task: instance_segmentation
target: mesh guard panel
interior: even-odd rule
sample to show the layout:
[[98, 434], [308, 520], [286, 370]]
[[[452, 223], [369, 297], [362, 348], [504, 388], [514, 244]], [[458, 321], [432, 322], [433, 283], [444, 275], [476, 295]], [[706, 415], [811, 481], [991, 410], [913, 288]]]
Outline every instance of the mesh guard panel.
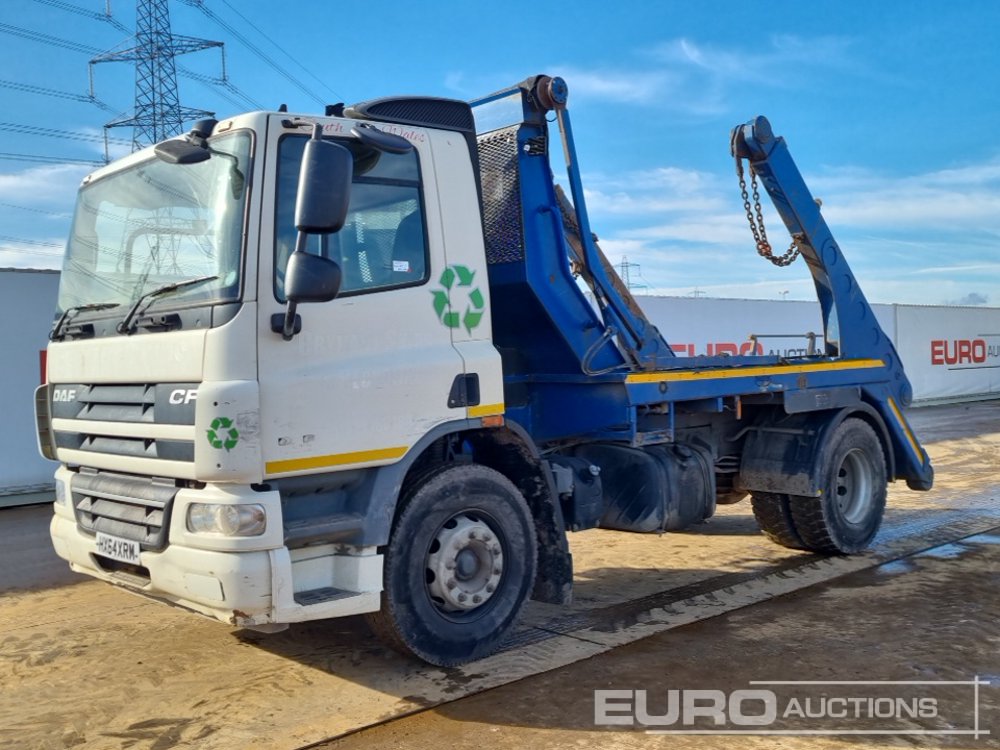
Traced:
[[524, 261], [522, 216], [520, 196], [517, 139], [519, 124], [508, 128], [490, 132], [478, 139], [486, 252], [488, 265]]

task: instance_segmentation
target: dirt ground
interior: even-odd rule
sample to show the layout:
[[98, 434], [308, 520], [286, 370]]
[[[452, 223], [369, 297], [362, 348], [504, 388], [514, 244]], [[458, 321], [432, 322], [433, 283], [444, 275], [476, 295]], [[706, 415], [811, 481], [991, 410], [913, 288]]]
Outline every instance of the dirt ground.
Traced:
[[[1000, 747], [1000, 531], [974, 537], [761, 604], [667, 632], [562, 668], [322, 745], [323, 750], [353, 750], [357, 748], [484, 748], [499, 750], [530, 747], [535, 749], [669, 747], [681, 749], [740, 748], [945, 747]], [[595, 690], [646, 690], [652, 715], [665, 713], [668, 689], [730, 691], [751, 688], [750, 681], [872, 681], [971, 681], [976, 677], [991, 684], [979, 687], [979, 726], [985, 733], [977, 739], [968, 735], [850, 736], [739, 736], [740, 726], [727, 723], [731, 736], [657, 736], [645, 734], [646, 726], [595, 726]], [[767, 730], [827, 729], [929, 731], [967, 730], [974, 727], [974, 686], [795, 686], [772, 687], [783, 707], [792, 699], [856, 696], [903, 698], [909, 705], [917, 696], [936, 700], [936, 718], [819, 720], [801, 721], [796, 715], [769, 725]], [[699, 719], [692, 728], [674, 724], [670, 728], [716, 729], [712, 722]]]
[[[344, 741], [350, 743], [430, 742], [437, 726], [451, 745], [609, 746], [681, 740], [593, 728], [593, 689], [681, 689], [742, 687], [751, 679], [871, 679], [994, 676], [994, 685], [982, 690], [995, 707], [1000, 668], [997, 664], [997, 545], [981, 540], [952, 558], [910, 558], [913, 553], [1000, 526], [1000, 402], [915, 410], [910, 418], [936, 463], [937, 481], [932, 493], [914, 493], [893, 485], [885, 522], [871, 554], [828, 561], [778, 547], [761, 537], [746, 504], [725, 507], [715, 519], [686, 533], [657, 536], [593, 530], [571, 536], [576, 572], [576, 602], [569, 609], [531, 603], [522, 628], [503, 653], [459, 669], [440, 671], [383, 650], [357, 618], [302, 624], [270, 637], [233, 629], [67, 572], [51, 551], [46, 531], [51, 509], [40, 507], [0, 511], [0, 748], [286, 748], [298, 748], [436, 706], [444, 707]], [[729, 745], [732, 738], [680, 738], [699, 747]], [[929, 747], [955, 740], [911, 737], [906, 742]], [[837, 740], [811, 739], [808, 747], [831, 747]], [[776, 741], [760, 740], [751, 747], [774, 747]]]

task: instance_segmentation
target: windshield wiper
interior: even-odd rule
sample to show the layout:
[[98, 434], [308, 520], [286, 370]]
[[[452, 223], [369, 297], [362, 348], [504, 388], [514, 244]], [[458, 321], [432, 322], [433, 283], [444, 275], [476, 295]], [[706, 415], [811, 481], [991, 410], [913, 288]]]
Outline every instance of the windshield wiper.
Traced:
[[88, 311], [109, 309], [120, 306], [120, 303], [108, 302], [94, 303], [68, 307], [64, 312], [55, 325], [49, 335], [49, 340], [55, 340], [63, 335], [62, 330], [64, 326], [81, 312]]
[[146, 310], [155, 298], [182, 288], [199, 284], [218, 279], [219, 275], [210, 275], [187, 280], [186, 281], [169, 283], [155, 289], [140, 296], [132, 306], [124, 318], [118, 324], [116, 329], [119, 334], [131, 333], [134, 328], [134, 323], [137, 316]]

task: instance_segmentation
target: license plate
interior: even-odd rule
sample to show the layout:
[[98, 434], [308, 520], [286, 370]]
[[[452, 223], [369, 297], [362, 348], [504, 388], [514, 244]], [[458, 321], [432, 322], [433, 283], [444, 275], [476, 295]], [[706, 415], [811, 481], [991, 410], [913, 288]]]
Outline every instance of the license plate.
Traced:
[[96, 534], [97, 554], [122, 562], [138, 565], [140, 561], [140, 546], [138, 541], [128, 540], [99, 532]]

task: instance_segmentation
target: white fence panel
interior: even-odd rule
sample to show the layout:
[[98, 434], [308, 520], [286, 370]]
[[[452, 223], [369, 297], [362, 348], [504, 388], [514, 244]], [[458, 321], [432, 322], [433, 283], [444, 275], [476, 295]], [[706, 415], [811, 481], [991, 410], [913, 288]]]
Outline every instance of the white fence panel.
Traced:
[[899, 305], [897, 309], [898, 328], [896, 345], [913, 387], [915, 401], [942, 400], [957, 400], [1000, 396], [1000, 309], [977, 307], [928, 307]]
[[39, 352], [45, 348], [55, 309], [59, 274], [52, 272], [0, 269], [0, 317], [3, 321], [0, 331], [0, 355], [3, 363], [0, 367], [0, 411], [3, 421], [0, 430], [0, 496], [23, 490], [52, 486], [55, 464], [42, 458], [36, 447], [33, 394], [41, 379]]

